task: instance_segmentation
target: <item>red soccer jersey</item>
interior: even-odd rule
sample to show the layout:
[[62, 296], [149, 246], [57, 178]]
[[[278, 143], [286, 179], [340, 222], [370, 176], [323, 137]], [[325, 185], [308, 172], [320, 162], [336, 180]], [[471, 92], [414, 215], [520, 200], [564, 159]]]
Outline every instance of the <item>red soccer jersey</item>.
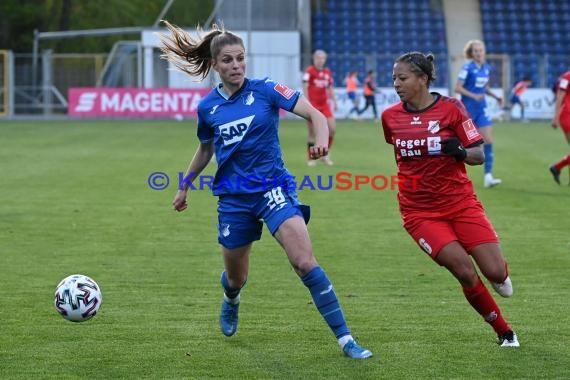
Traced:
[[527, 82], [523, 81], [518, 81], [513, 88], [512, 92], [517, 96], [520, 96], [527, 90], [528, 86]]
[[558, 91], [562, 90], [566, 92], [566, 96], [564, 97], [560, 112], [563, 113], [570, 113], [570, 71], [566, 71], [560, 78], [558, 84], [557, 91]]
[[363, 92], [365, 96], [370, 96], [374, 95], [375, 91], [375, 87], [374, 78], [370, 76], [367, 76], [364, 83], [364, 87]]
[[[461, 208], [463, 202], [475, 198], [472, 184], [466, 172], [466, 168], [464, 162], [457, 162], [454, 157], [444, 155], [441, 151], [440, 141], [452, 137], [457, 137], [465, 147], [483, 142], [462, 102], [457, 99], [433, 93], [438, 98], [430, 107], [416, 112], [407, 110], [402, 102], [387, 108], [382, 114], [382, 124], [386, 142], [393, 145], [398, 169], [398, 174], [407, 180], [399, 187], [398, 196], [401, 212], [414, 211], [422, 211], [428, 216], [437, 216], [455, 207]], [[415, 190], [412, 186], [412, 178], [417, 178]]]
[[303, 76], [303, 82], [308, 83], [308, 92], [307, 96], [312, 105], [326, 105], [328, 100], [327, 89], [333, 86], [333, 78], [330, 69], [325, 67], [323, 70], [319, 70], [314, 66], [309, 66], [306, 70]]

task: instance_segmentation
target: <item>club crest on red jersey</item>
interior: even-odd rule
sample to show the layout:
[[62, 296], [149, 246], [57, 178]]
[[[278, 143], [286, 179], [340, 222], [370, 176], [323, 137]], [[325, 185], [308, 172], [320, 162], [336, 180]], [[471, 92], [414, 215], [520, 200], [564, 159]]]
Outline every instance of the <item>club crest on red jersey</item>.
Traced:
[[428, 132], [433, 133], [431, 134], [436, 134], [440, 129], [439, 121], [428, 121], [428, 129], [427, 127]]

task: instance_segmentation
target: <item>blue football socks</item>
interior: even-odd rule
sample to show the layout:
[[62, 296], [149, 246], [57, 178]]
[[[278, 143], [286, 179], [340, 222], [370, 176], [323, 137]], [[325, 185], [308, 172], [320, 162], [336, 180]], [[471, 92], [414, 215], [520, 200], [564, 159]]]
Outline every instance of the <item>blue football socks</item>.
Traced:
[[226, 271], [222, 271], [221, 277], [220, 281], [224, 290], [225, 295], [230, 299], [234, 299], [239, 295], [241, 288], [231, 288], [228, 280]]
[[335, 292], [331, 283], [323, 269], [317, 266], [301, 278], [305, 286], [309, 289], [315, 305], [335, 335], [337, 339], [350, 333]]
[[483, 147], [484, 149], [485, 160], [484, 165], [484, 172], [485, 174], [490, 173], [492, 173], [494, 156], [493, 158], [493, 145], [494, 144], [490, 143], [489, 144], [485, 143]]

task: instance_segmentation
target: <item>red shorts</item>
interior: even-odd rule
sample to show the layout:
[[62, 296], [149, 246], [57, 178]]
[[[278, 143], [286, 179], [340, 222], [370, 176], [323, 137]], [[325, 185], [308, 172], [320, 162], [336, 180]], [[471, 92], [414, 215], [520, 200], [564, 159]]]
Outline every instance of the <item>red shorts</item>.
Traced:
[[470, 207], [457, 211], [453, 211], [438, 217], [423, 217], [421, 212], [407, 212], [404, 218], [404, 227], [417, 244], [433, 259], [434, 259], [443, 247], [454, 241], [458, 241], [465, 249], [468, 253], [475, 247], [481, 244], [488, 243], [498, 243], [499, 239], [492, 225], [486, 216], [483, 207], [479, 201], [475, 201]]
[[333, 114], [331, 110], [330, 106], [328, 102], [324, 103], [320, 103], [312, 104], [315, 108], [323, 114], [327, 119], [332, 118], [333, 118]]

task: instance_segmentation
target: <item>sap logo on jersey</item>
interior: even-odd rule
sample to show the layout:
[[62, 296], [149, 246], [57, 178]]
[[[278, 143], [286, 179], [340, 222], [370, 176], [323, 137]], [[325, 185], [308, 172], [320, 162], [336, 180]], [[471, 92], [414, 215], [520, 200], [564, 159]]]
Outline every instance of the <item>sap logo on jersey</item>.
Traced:
[[[477, 77], [476, 80], [475, 87], [478, 88], [483, 88], [486, 86], [489, 79], [488, 77]], [[488, 71], [485, 71], [485, 74], [488, 75]]]
[[233, 144], [242, 140], [255, 116], [256, 115], [254, 115], [247, 117], [233, 121], [219, 126], [220, 135], [224, 141], [224, 145], [229, 145]]

